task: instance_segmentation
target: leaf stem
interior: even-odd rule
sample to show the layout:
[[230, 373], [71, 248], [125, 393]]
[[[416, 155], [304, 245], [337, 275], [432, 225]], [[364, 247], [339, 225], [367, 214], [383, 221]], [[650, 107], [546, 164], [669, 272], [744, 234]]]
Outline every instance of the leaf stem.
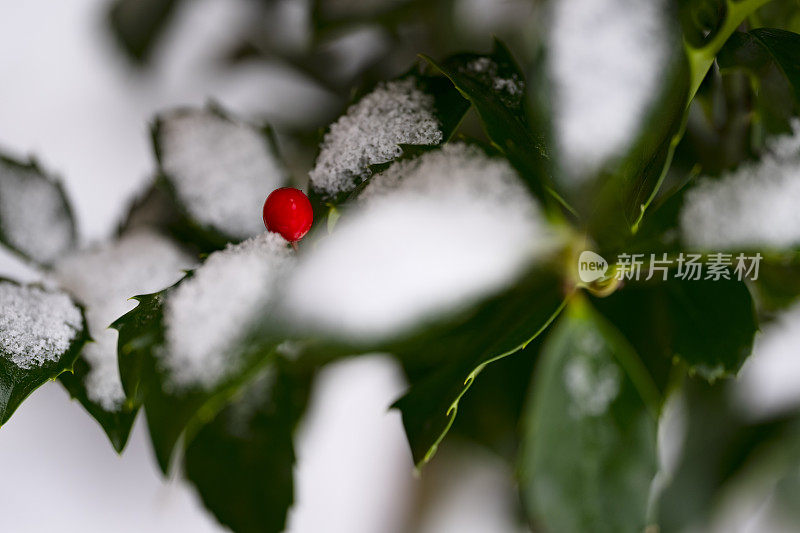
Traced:
[[640, 213], [630, 229], [633, 234], [637, 233], [646, 211], [655, 199], [665, 180], [672, 163], [675, 151], [685, 132], [688, 119], [688, 113], [689, 107], [709, 69], [711, 68], [718, 53], [736, 29], [756, 10], [772, 0], [726, 0], [727, 14], [722, 26], [709, 43], [700, 48], [693, 48], [684, 39], [684, 47], [686, 52], [690, 70], [690, 87], [683, 115], [681, 126], [671, 139], [666, 158], [656, 185], [648, 198], [640, 207]]

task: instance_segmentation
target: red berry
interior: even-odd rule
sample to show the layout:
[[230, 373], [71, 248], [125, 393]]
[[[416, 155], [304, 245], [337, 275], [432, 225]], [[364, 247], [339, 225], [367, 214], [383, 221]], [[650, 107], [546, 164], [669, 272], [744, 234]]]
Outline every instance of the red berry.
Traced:
[[313, 220], [313, 212], [311, 204], [307, 196], [300, 190], [288, 187], [275, 189], [266, 199], [263, 209], [263, 219], [267, 230], [278, 233], [290, 242], [299, 241], [311, 228]]

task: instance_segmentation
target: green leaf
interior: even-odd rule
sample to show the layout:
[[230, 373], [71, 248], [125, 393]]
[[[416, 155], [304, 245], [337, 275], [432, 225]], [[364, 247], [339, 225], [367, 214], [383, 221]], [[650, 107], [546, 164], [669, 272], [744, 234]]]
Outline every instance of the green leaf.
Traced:
[[211, 422], [201, 428], [186, 449], [184, 461], [185, 475], [196, 487], [205, 505], [222, 524], [238, 532], [280, 532], [284, 530], [287, 513], [293, 501], [294, 492], [293, 473], [295, 458], [292, 435], [296, 425], [305, 410], [311, 383], [311, 374], [293, 368], [283, 360], [276, 365], [259, 374], [231, 404], [217, 414]]
[[800, 299], [800, 250], [787, 254], [783, 254], [777, 257], [765, 257], [760, 266], [758, 279], [752, 282], [759, 308], [768, 311], [779, 311], [787, 308]]
[[128, 401], [117, 410], [108, 410], [98, 403], [91, 400], [88, 396], [85, 384], [87, 376], [91, 370], [89, 363], [81, 356], [76, 359], [72, 373], [63, 373], [57, 378], [67, 390], [72, 398], [78, 400], [94, 419], [99, 423], [117, 452], [121, 453], [126, 445], [138, 411], [138, 406], [133, 402]]
[[558, 275], [537, 269], [517, 286], [490, 300], [466, 316], [450, 324], [433, 329], [416, 338], [387, 349], [401, 358], [410, 372], [411, 385], [407, 393], [392, 406], [400, 410], [415, 464], [419, 469], [432, 458], [454, 421], [460, 401], [475, 379], [488, 364], [523, 349], [549, 325], [565, 305], [565, 298]]
[[75, 224], [71, 208], [61, 184], [57, 179], [41, 170], [35, 161], [21, 162], [0, 154], [0, 243], [25, 259], [33, 262], [40, 266], [48, 266], [60, 256], [68, 252], [75, 247], [77, 240]]
[[740, 32], [733, 33], [719, 54], [717, 60], [722, 71], [738, 68], [746, 70], [750, 75], [756, 89], [758, 108], [764, 127], [770, 133], [782, 133], [791, 131], [789, 121], [798, 109], [800, 102], [800, 35], [783, 30], [763, 28], [759, 28], [746, 33]]
[[[87, 324], [82, 310], [75, 304], [76, 308], [80, 309], [81, 319], [81, 329], [76, 331], [66, 350], [57, 355], [57, 360], [46, 360], [42, 363], [25, 368], [12, 361], [13, 354], [0, 347], [0, 426], [6, 423], [22, 402], [34, 391], [48, 381], [53, 380], [62, 373], [71, 371], [80, 351], [89, 338]], [[22, 315], [23, 319], [38, 320], [38, 315], [26, 316], [32, 309], [18, 308], [20, 302], [3, 302], [1, 313], [7, 317], [2, 321], [18, 319]], [[24, 286], [3, 278], [1, 283], [11, 283], [17, 286], [39, 290], [38, 286]], [[44, 290], [45, 293], [56, 294], [56, 292]], [[4, 337], [9, 335], [8, 331], [3, 331]], [[68, 323], [63, 326], [73, 328]], [[46, 339], [42, 338], [40, 342], [45, 343]]]
[[585, 199], [583, 204], [577, 204], [587, 217], [590, 231], [598, 241], [607, 246], [614, 246], [638, 231], [647, 211], [656, 199], [671, 167], [675, 151], [684, 133], [688, 112], [689, 71], [685, 56], [676, 52], [664, 67], [662, 87], [642, 122], [645, 126], [636, 141], [619, 164], [609, 170], [596, 181], [592, 191], [580, 191]]
[[616, 334], [581, 300], [575, 300], [546, 342], [532, 386], [528, 413], [525, 418], [523, 449], [520, 459], [521, 487], [525, 507], [532, 523], [548, 531], [569, 532], [641, 532], [645, 529], [650, 484], [657, 470], [656, 441], [656, 419], [626, 370], [630, 356], [629, 348], [618, 343]]
[[758, 328], [752, 298], [745, 283], [734, 280], [704, 280], [692, 281], [673, 278], [663, 282], [653, 283], [631, 283], [608, 298], [595, 300], [594, 304], [627, 338], [640, 354], [662, 389], [666, 386], [670, 363], [674, 357], [684, 361], [690, 370], [711, 381], [722, 377], [735, 375], [751, 352], [755, 334]]
[[152, 294], [135, 296], [131, 298], [138, 302], [137, 307], [121, 317], [109, 326], [118, 331], [118, 362], [123, 389], [129, 401], [135, 404], [141, 404], [143, 393], [141, 385], [146, 357], [151, 349], [163, 342], [163, 330], [162, 325], [163, 315], [162, 302], [167, 290]]
[[111, 28], [120, 45], [130, 58], [140, 63], [146, 62], [152, 52], [154, 46], [167, 26], [172, 14], [180, 2], [176, 0], [117, 0], [112, 3], [108, 16]]
[[158, 364], [159, 356], [165, 355], [163, 303], [173, 289], [186, 280], [188, 276], [175, 285], [159, 293], [134, 297], [140, 302], [138, 306], [111, 325], [119, 331], [119, 366], [124, 390], [132, 402], [139, 402], [144, 406], [149, 432], [159, 466], [164, 473], [168, 474], [176, 446], [182, 437], [187, 444], [201, 426], [215, 416], [218, 411], [223, 408], [240, 387], [271, 360], [277, 340], [264, 341], [256, 332], [246, 332], [241, 343], [231, 350], [227, 357], [238, 370], [222, 378], [212, 387], [176, 388], [171, 382], [168, 372]]
[[689, 45], [694, 48], [700, 48], [711, 41], [722, 27], [727, 14], [727, 4], [725, 0], [678, 0], [679, 16], [683, 30], [684, 37]]
[[499, 40], [495, 40], [493, 51], [488, 56], [468, 53], [452, 56], [439, 63], [424, 55], [427, 61], [449, 78], [462, 95], [470, 101], [480, 117], [486, 133], [496, 148], [505, 154], [537, 197], [548, 203], [552, 200], [547, 192], [550, 188], [550, 173], [548, 157], [542, 134], [534, 130], [526, 110], [526, 78], [506, 47]]

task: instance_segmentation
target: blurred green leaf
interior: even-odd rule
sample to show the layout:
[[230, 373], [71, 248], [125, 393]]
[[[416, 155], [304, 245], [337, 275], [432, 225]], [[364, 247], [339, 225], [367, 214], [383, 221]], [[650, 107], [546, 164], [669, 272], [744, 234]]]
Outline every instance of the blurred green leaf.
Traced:
[[792, 253], [777, 257], [766, 257], [760, 266], [758, 279], [751, 283], [761, 309], [771, 312], [782, 310], [792, 305], [800, 299], [800, 250]]
[[142, 64], [148, 60], [157, 41], [167, 26], [172, 14], [180, 3], [180, 0], [115, 0], [111, 5], [108, 15], [111, 29], [119, 44], [132, 60]]
[[262, 372], [242, 390], [236, 399], [199, 430], [186, 449], [184, 463], [185, 476], [195, 485], [205, 505], [222, 524], [238, 532], [279, 532], [284, 530], [287, 513], [293, 501], [294, 491], [293, 475], [295, 456], [292, 436], [296, 425], [306, 408], [311, 382], [311, 373], [299, 371], [283, 360]]
[[718, 55], [717, 61], [722, 71], [737, 68], [745, 69], [750, 75], [755, 86], [758, 102], [758, 109], [764, 126], [769, 133], [782, 133], [791, 131], [789, 121], [796, 112], [800, 103], [800, 35], [787, 31], [775, 29], [759, 28], [746, 33], [737, 31], [729, 39]]
[[678, 0], [679, 16], [683, 30], [684, 37], [689, 45], [694, 48], [701, 48], [715, 38], [717, 33], [722, 27], [727, 15], [727, 4], [725, 0]]
[[524, 504], [533, 526], [560, 533], [581, 532], [641, 532], [645, 529], [650, 484], [657, 470], [656, 441], [656, 419], [627, 371], [631, 354], [629, 348], [619, 343], [613, 329], [602, 323], [584, 301], [575, 299], [545, 344], [533, 383], [525, 422], [523, 449], [520, 458], [521, 488]]
[[725, 381], [712, 386], [698, 380], [687, 380], [684, 393], [688, 420], [680, 459], [674, 472], [670, 473], [667, 484], [659, 496], [657, 504], [660, 531], [664, 533], [683, 532], [690, 527], [698, 531], [707, 530], [714, 511], [725, 491], [736, 480], [760, 480], [751, 486], [755, 490], [757, 486], [775, 482], [792, 468], [796, 468], [800, 461], [797, 450], [800, 436], [800, 425], [794, 414], [765, 420], [752, 419], [730, 396], [732, 382]]
[[453, 323], [430, 330], [415, 338], [386, 350], [398, 355], [405, 363], [411, 382], [408, 392], [392, 406], [400, 410], [415, 464], [419, 469], [432, 458], [450, 428], [457, 413], [459, 402], [476, 378], [488, 364], [521, 350], [548, 327], [566, 303], [559, 277], [546, 271], [536, 270], [519, 284], [487, 302]]
[[0, 243], [23, 258], [41, 266], [47, 267], [60, 256], [67, 253], [77, 245], [77, 233], [71, 207], [59, 180], [43, 171], [35, 161], [22, 162], [0, 154]]
[[684, 133], [688, 113], [689, 69], [684, 54], [680, 52], [679, 41], [674, 38], [674, 51], [669, 61], [664, 65], [663, 80], [660, 91], [642, 121], [643, 127], [637, 141], [633, 144], [619, 164], [606, 171], [595, 183], [591, 190], [578, 191], [583, 199], [582, 203], [574, 202], [586, 216], [589, 229], [596, 240], [604, 246], [615, 247], [627, 241], [632, 233], [638, 232], [647, 211], [660, 193], [672, 163], [675, 151]]
[[[89, 340], [88, 327], [84, 316], [81, 331], [76, 332], [67, 350], [62, 353], [56, 361], [45, 361], [41, 365], [23, 369], [13, 362], [9, 356], [0, 350], [0, 426], [6, 423], [24, 400], [34, 391], [48, 381], [54, 380], [64, 372], [71, 372], [78, 356], [83, 346]], [[14, 313], [15, 309], [6, 307], [0, 310], [0, 313]], [[2, 282], [18, 284], [10, 280], [2, 278]], [[83, 309], [80, 313], [83, 317]]]
[[758, 328], [752, 298], [745, 283], [734, 280], [701, 280], [695, 281], [672, 278], [658, 283], [630, 283], [608, 298], [595, 300], [594, 304], [627, 338], [643, 359], [662, 390], [666, 387], [672, 360], [676, 357], [684, 361], [690, 370], [711, 381], [726, 376], [735, 375], [751, 352], [755, 334]]
[[141, 403], [144, 407], [151, 439], [159, 466], [165, 474], [169, 472], [174, 450], [182, 436], [187, 444], [200, 427], [222, 409], [243, 383], [247, 382], [256, 371], [268, 364], [277, 342], [264, 342], [256, 335], [245, 335], [241, 343], [228, 354], [232, 365], [235, 360], [237, 371], [210, 388], [196, 387], [178, 390], [170, 381], [169, 373], [158, 364], [158, 354], [167, 349], [164, 343], [163, 302], [172, 290], [188, 278], [188, 276], [175, 285], [158, 293], [134, 297], [139, 303], [137, 307], [116, 321], [112, 326], [119, 331], [118, 355], [123, 386], [130, 401]]

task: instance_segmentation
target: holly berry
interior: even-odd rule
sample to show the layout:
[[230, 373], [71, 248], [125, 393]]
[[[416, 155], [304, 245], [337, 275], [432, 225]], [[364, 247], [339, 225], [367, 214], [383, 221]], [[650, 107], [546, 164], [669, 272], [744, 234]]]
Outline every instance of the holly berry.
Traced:
[[313, 221], [313, 212], [311, 204], [307, 196], [300, 190], [288, 187], [275, 189], [267, 198], [263, 207], [263, 221], [268, 231], [279, 233], [287, 240], [293, 243], [300, 240], [311, 228]]

